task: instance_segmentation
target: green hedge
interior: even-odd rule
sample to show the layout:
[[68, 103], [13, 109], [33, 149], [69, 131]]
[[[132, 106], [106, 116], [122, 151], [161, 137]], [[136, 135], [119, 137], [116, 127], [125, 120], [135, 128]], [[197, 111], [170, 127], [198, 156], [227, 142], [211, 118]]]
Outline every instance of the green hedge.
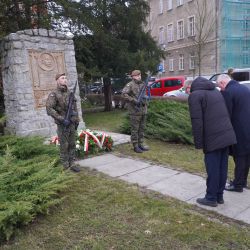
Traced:
[[43, 145], [43, 138], [33, 137], [19, 138], [12, 136], [2, 136], [0, 144], [0, 241], [8, 239], [13, 235], [15, 228], [21, 225], [25, 225], [33, 220], [37, 214], [41, 214], [48, 213], [50, 207], [60, 202], [62, 198], [59, 194], [59, 192], [66, 189], [73, 181], [73, 175], [64, 172], [58, 162], [58, 151], [54, 145]]
[[[190, 144], [193, 144], [191, 125], [188, 108], [188, 104], [185, 102], [181, 102], [170, 100], [152, 100], [149, 105], [145, 133], [146, 138], [153, 138], [171, 142]], [[122, 126], [123, 133], [129, 134], [130, 130], [129, 122], [128, 118]]]

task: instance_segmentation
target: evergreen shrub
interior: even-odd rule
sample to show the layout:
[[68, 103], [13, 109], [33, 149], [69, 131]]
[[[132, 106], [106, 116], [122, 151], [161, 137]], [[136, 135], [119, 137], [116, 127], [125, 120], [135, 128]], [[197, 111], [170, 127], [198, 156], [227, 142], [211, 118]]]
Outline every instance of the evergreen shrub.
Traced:
[[44, 145], [42, 138], [16, 138], [13, 136], [2, 136], [0, 144], [0, 241], [7, 240], [13, 235], [15, 228], [33, 221], [37, 214], [41, 214], [48, 213], [50, 207], [59, 203], [63, 199], [59, 192], [66, 189], [73, 182], [73, 175], [64, 172], [58, 162], [58, 152], [53, 145]]
[[[145, 137], [150, 138], [159, 139], [164, 141], [180, 143], [189, 144], [193, 144], [191, 124], [188, 107], [188, 104], [185, 102], [180, 102], [172, 100], [155, 100], [150, 101], [148, 109], [147, 120], [145, 131]], [[124, 133], [130, 134], [129, 116], [121, 128]]]

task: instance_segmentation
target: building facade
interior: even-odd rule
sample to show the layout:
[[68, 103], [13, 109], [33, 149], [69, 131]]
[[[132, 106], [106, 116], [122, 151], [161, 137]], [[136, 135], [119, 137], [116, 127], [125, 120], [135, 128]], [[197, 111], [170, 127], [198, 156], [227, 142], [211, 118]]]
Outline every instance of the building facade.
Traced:
[[149, 30], [152, 36], [166, 53], [166, 58], [160, 62], [160, 68], [164, 70], [159, 72], [159, 76], [164, 76], [183, 75], [189, 77], [194, 77], [198, 75], [209, 76], [217, 72], [223, 71], [230, 67], [234, 67], [238, 68], [245, 67], [250, 67], [250, 54], [248, 46], [250, 39], [249, 35], [250, 25], [250, 0], [239, 1], [235, 0], [149, 0], [150, 12], [147, 29]]

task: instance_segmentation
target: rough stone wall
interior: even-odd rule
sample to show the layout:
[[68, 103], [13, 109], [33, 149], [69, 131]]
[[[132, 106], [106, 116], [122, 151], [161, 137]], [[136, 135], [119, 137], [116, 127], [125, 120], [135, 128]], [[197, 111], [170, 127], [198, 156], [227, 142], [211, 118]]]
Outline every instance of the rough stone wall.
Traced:
[[[0, 48], [2, 48], [1, 54], [3, 66], [2, 71], [4, 94], [5, 112], [7, 117], [6, 130], [8, 133], [15, 134], [20, 136], [35, 135], [49, 136], [56, 135], [56, 126], [52, 118], [47, 115], [45, 105], [47, 97], [51, 90], [56, 88], [55, 73], [65, 72], [69, 80], [69, 88], [72, 89], [77, 79], [75, 55], [73, 40], [69, 37], [55, 31], [42, 29], [35, 29], [31, 30], [18, 31], [17, 33], [12, 33], [3, 39]], [[76, 95], [79, 114], [81, 121], [78, 128], [84, 128], [85, 124], [82, 120], [82, 113], [80, 103], [79, 88], [77, 88]]]

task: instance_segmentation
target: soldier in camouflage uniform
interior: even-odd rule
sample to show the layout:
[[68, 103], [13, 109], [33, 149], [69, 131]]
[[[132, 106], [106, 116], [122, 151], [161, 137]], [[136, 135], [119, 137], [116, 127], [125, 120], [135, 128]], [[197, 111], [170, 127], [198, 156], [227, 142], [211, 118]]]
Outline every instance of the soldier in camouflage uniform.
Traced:
[[145, 145], [143, 144], [144, 138], [144, 132], [146, 119], [147, 107], [147, 100], [148, 98], [145, 92], [145, 96], [143, 101], [140, 106], [137, 100], [140, 91], [144, 84], [141, 80], [141, 74], [140, 70], [135, 70], [131, 73], [132, 81], [127, 84], [124, 88], [122, 92], [122, 97], [126, 100], [130, 118], [131, 130], [131, 141], [133, 145], [135, 153], [142, 153], [143, 151], [147, 151], [150, 149]]
[[67, 112], [70, 92], [68, 88], [67, 79], [65, 72], [61, 74], [57, 74], [55, 78], [57, 82], [57, 88], [49, 94], [46, 105], [47, 114], [53, 117], [57, 126], [57, 132], [60, 144], [60, 158], [63, 165], [64, 169], [69, 169], [75, 172], [79, 172], [81, 170], [74, 164], [75, 156], [75, 135], [77, 127], [79, 123], [79, 119], [77, 110], [76, 99], [74, 100], [73, 109], [73, 115], [69, 121], [64, 119]]

